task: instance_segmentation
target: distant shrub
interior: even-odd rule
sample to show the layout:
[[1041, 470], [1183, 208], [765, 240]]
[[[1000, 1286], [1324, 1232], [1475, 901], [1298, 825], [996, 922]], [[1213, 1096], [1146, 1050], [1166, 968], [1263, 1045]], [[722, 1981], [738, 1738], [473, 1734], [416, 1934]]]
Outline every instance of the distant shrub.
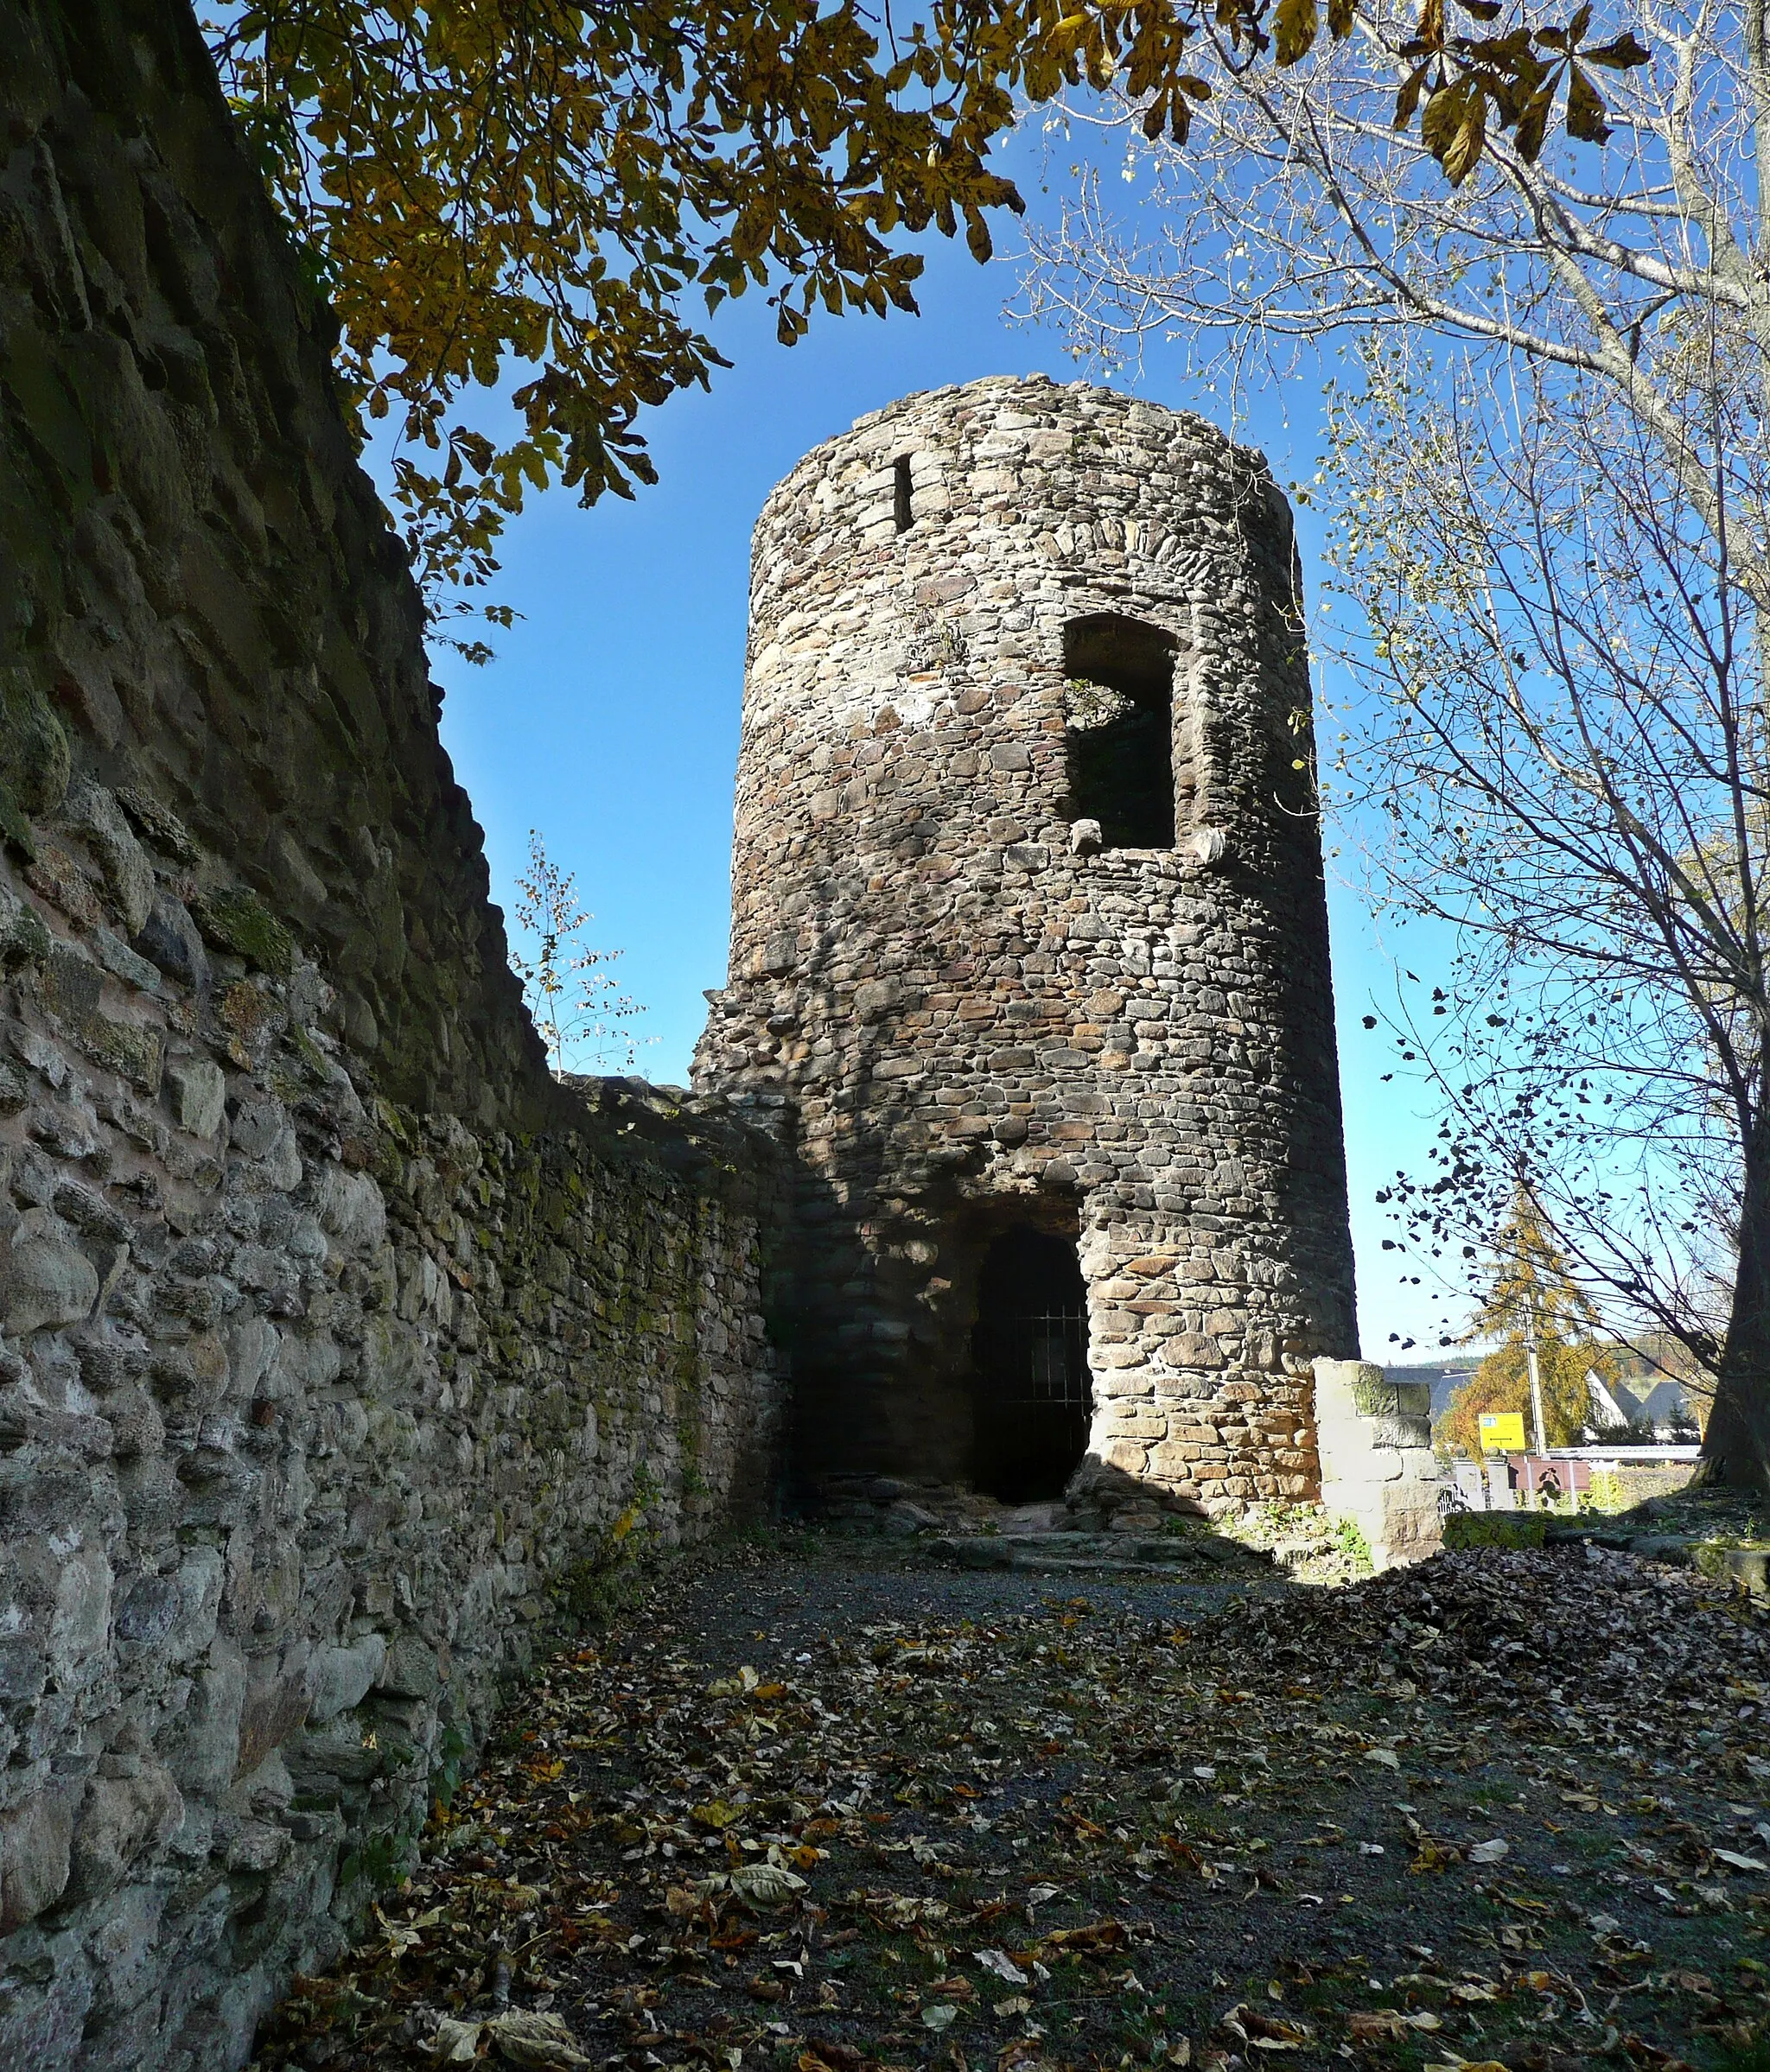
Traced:
[[1595, 1469], [1591, 1476], [1589, 1490], [1580, 1507], [1601, 1515], [1613, 1516], [1629, 1507], [1630, 1499], [1625, 1490], [1621, 1478], [1613, 1470]]

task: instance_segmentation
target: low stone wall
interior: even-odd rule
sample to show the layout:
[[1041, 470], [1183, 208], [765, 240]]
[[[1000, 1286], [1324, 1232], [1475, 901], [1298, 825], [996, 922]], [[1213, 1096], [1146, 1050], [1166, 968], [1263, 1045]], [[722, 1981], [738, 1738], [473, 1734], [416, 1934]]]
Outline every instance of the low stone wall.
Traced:
[[1358, 1526], [1378, 1570], [1429, 1558], [1443, 1544], [1439, 1499], [1442, 1480], [1431, 1444], [1430, 1384], [1390, 1381], [1380, 1367], [1364, 1362], [1318, 1358], [1314, 1363], [1315, 1420], [1321, 1466], [1321, 1500], [1324, 1510]]
[[780, 1388], [762, 1322], [781, 1185], [774, 1149], [719, 1109], [614, 1081], [555, 1086], [521, 1006], [471, 813], [439, 744], [417, 597], [332, 395], [326, 313], [307, 293], [230, 124], [190, 14], [179, 0], [0, 0], [0, 2065], [205, 2070], [245, 2062], [255, 2020], [296, 1967], [320, 1964], [410, 1849], [435, 1775], [469, 1763], [501, 1676], [634, 1535], [673, 1540], [770, 1502]]

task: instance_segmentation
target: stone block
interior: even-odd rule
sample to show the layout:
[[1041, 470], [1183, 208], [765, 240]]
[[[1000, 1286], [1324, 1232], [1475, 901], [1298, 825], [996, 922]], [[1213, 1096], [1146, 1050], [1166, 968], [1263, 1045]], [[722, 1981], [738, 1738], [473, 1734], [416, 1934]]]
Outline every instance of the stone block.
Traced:
[[100, 1973], [98, 1981], [99, 1993], [87, 2024], [87, 2037], [80, 2072], [140, 2072], [158, 2056], [162, 2031], [162, 2017], [154, 1998], [145, 1998], [131, 2006], [112, 2006], [108, 1997], [109, 1977]]
[[273, 1152], [288, 1124], [287, 1112], [281, 1101], [268, 1097], [239, 1099], [230, 1117], [229, 1141], [245, 1156], [254, 1159], [266, 1158]]
[[1154, 1441], [1165, 1439], [1168, 1430], [1168, 1420], [1164, 1414], [1131, 1404], [1119, 1408], [1111, 1419], [1111, 1433], [1139, 1441]]
[[1099, 1364], [1094, 1370], [1092, 1378], [1093, 1393], [1097, 1400], [1106, 1401], [1126, 1399], [1136, 1401], [1149, 1399], [1154, 1395], [1156, 1376], [1147, 1366], [1135, 1364], [1116, 1369]]
[[199, 887], [191, 897], [190, 906], [204, 938], [217, 948], [240, 957], [255, 968], [279, 976], [288, 977], [293, 965], [294, 943], [290, 932], [250, 887], [224, 884]]
[[422, 1700], [434, 1694], [441, 1681], [436, 1651], [417, 1635], [409, 1630], [400, 1633], [385, 1654], [385, 1664], [374, 1687], [386, 1695]]
[[1371, 1417], [1370, 1442], [1373, 1446], [1393, 1449], [1431, 1449], [1430, 1418], [1397, 1414], [1381, 1414]]
[[153, 868], [130, 829], [113, 794], [103, 786], [77, 778], [68, 789], [64, 809], [69, 823], [86, 835], [104, 868], [106, 884], [131, 934], [139, 931], [147, 921], [156, 890]]
[[70, 1229], [48, 1209], [28, 1209], [19, 1221], [0, 1261], [0, 1328], [7, 1336], [20, 1337], [84, 1320], [96, 1304], [100, 1288], [98, 1270], [78, 1245]]
[[387, 1643], [384, 1635], [370, 1634], [347, 1645], [322, 1648], [316, 1652], [313, 1696], [308, 1716], [310, 1724], [321, 1725], [360, 1705], [380, 1677], [387, 1660]]
[[244, 1776], [258, 1770], [268, 1757], [283, 1744], [308, 1716], [313, 1691], [313, 1649], [304, 1636], [290, 1642], [273, 1655], [258, 1657], [249, 1662], [240, 1711], [234, 1774]]
[[1353, 1405], [1359, 1414], [1369, 1417], [1430, 1417], [1430, 1384], [1425, 1382], [1391, 1381], [1379, 1368], [1361, 1363], [1341, 1363], [1359, 1370], [1349, 1383]]
[[1229, 1364], [1222, 1350], [1214, 1339], [1195, 1332], [1182, 1331], [1166, 1337], [1162, 1343], [1162, 1357], [1169, 1367], [1213, 1370], [1222, 1370]]
[[200, 931], [186, 906], [177, 899], [163, 893], [155, 899], [146, 920], [134, 937], [131, 946], [169, 978], [194, 989], [207, 989], [211, 969]]
[[1149, 1459], [1149, 1471], [1163, 1481], [1178, 1484], [1192, 1480], [1196, 1465], [1204, 1456], [1205, 1449], [1196, 1438], [1189, 1436], [1183, 1439], [1171, 1438], [1152, 1447]]
[[1091, 1363], [1097, 1370], [1110, 1371], [1116, 1369], [1138, 1368], [1147, 1365], [1148, 1355], [1142, 1344], [1134, 1342], [1098, 1344], [1092, 1349]]
[[59, 1900], [69, 1882], [71, 1846], [81, 1788], [76, 1781], [57, 1780], [45, 1786], [12, 1810], [0, 1815], [0, 1932], [9, 1932], [29, 1921]]
[[171, 1774], [159, 1764], [137, 1759], [131, 1760], [124, 1775], [101, 1775], [88, 1783], [72, 1840], [70, 1892], [74, 1898], [88, 1900], [102, 1897], [119, 1885], [136, 1858], [162, 1847], [183, 1818], [183, 1799]]
[[20, 1633], [0, 1637], [0, 1713], [9, 1710], [18, 1712], [35, 1702], [46, 1686], [48, 1667], [43, 1649], [30, 1635]]
[[1144, 1444], [1122, 1438], [1113, 1438], [1106, 1441], [1098, 1450], [1099, 1459], [1107, 1467], [1131, 1476], [1140, 1476], [1146, 1471], [1150, 1449]]
[[165, 1738], [164, 1757], [183, 1793], [214, 1798], [232, 1781], [239, 1765], [241, 1716], [246, 1694], [246, 1665], [237, 1644], [219, 1636], [211, 1644], [205, 1664], [194, 1675], [190, 1694], [173, 1733]]
[[[65, 1933], [38, 1941], [27, 1976], [9, 1978], [1, 2035], [11, 2063], [29, 2072], [73, 2072], [86, 2059], [86, 2023], [94, 1999], [93, 1969], [73, 1934]], [[3, 1879], [3, 1842], [0, 1842], [0, 1879]], [[0, 1922], [3, 1922], [3, 1898], [0, 1898]]]
[[102, 1003], [104, 976], [101, 967], [86, 954], [57, 937], [30, 978], [29, 989], [44, 1012], [63, 1028], [80, 1051], [103, 1068], [115, 1073], [150, 1096], [158, 1092], [164, 1058], [165, 1035], [156, 1026], [121, 1019], [107, 1012]]
[[225, 1114], [226, 1079], [220, 1067], [207, 1058], [177, 1058], [169, 1064], [166, 1073], [174, 1118], [179, 1128], [205, 1141], [212, 1141], [219, 1131]]
[[111, 1618], [112, 1570], [102, 1548], [89, 1544], [72, 1550], [62, 1562], [56, 1585], [46, 1649], [46, 1666], [51, 1684], [62, 1692], [83, 1689], [104, 1675]]
[[214, 1640], [226, 1578], [226, 1567], [220, 1550], [213, 1546], [199, 1545], [188, 1548], [172, 1579], [175, 1591], [175, 1606], [168, 1637], [169, 1656], [175, 1662], [192, 1662], [207, 1654]]

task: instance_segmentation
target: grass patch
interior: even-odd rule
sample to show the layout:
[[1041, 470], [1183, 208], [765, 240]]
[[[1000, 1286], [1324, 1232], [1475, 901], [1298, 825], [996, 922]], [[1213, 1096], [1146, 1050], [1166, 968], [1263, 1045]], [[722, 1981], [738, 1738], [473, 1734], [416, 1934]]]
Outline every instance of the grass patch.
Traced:
[[1536, 1548], [1544, 1546], [1549, 1519], [1539, 1514], [1496, 1512], [1491, 1513], [1456, 1512], [1444, 1519], [1443, 1542], [1447, 1548]]

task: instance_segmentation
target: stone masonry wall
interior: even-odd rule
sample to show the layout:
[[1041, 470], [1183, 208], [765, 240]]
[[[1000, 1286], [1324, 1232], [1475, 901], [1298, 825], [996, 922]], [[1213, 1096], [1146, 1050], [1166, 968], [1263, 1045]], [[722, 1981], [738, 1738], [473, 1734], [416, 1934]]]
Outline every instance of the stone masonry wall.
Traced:
[[[799, 1281], [793, 1320], [799, 1462], [812, 1479], [837, 1471], [965, 1477], [975, 1452], [968, 1343], [987, 1244], [1015, 1223], [1073, 1238], [1087, 1279], [1096, 1477], [1209, 1509], [1315, 1490], [1308, 1363], [1356, 1346], [1320, 836], [1309, 773], [1311, 704], [1289, 513], [1262, 461], [1199, 420], [1096, 388], [1000, 378], [907, 398], [816, 450], [771, 494], [756, 529], [734, 861], [731, 972], [697, 1057], [697, 1084], [730, 1094], [796, 1151]], [[1173, 847], [1114, 847], [1077, 810], [1068, 631], [1105, 613], [1172, 655]]]
[[617, 1545], [684, 1535], [768, 1499], [780, 1389], [761, 1319], [780, 1182], [771, 1146], [707, 1103], [611, 1081], [556, 1087], [519, 1004], [472, 817], [439, 745], [416, 598], [331, 394], [324, 312], [309, 300], [230, 126], [190, 16], [178, 0], [0, 0], [0, 2064], [200, 2069], [242, 2063], [256, 2018], [294, 1967], [319, 1964], [410, 1848], [435, 1770], [469, 1761], [502, 1673]]

